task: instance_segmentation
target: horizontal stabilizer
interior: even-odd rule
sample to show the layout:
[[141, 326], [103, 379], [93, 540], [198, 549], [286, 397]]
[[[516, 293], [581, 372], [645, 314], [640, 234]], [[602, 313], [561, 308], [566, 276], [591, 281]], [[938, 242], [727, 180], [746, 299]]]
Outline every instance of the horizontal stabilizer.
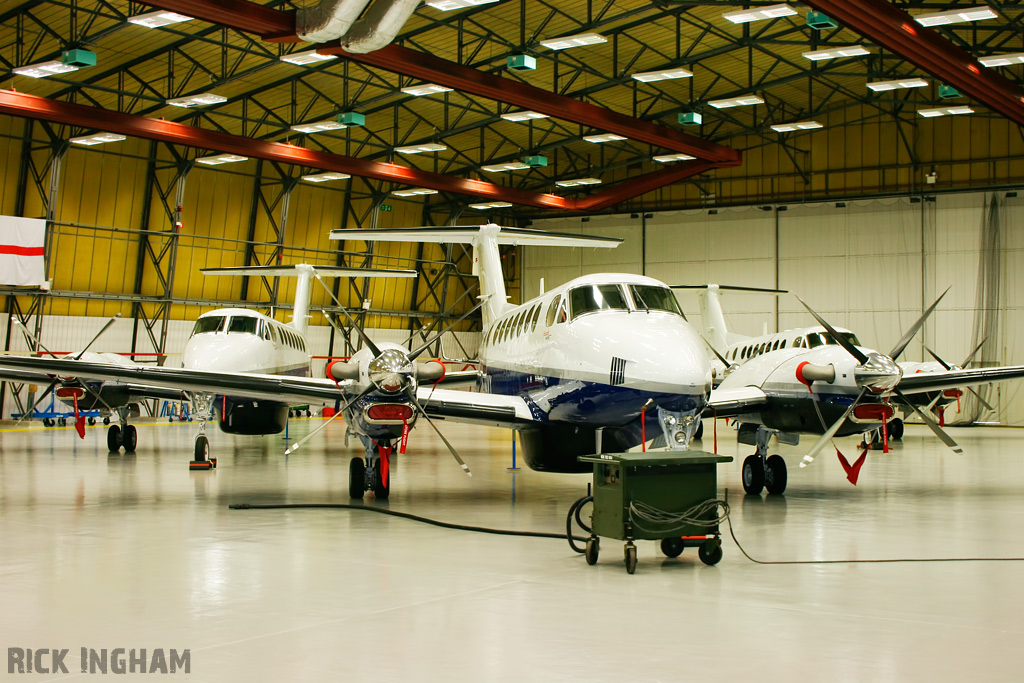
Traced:
[[[305, 264], [297, 264], [282, 266], [250, 266], [200, 269], [204, 275], [242, 275], [274, 277], [285, 276], [298, 276]], [[338, 277], [416, 277], [418, 273], [414, 270], [376, 269], [341, 267], [337, 266], [313, 265], [313, 270], [321, 276]]]
[[439, 227], [423, 227], [388, 229], [337, 229], [331, 231], [330, 238], [336, 240], [394, 241], [434, 243], [472, 243], [479, 238], [485, 227], [489, 232], [497, 228], [496, 240], [499, 245], [534, 245], [539, 246], [615, 248], [621, 243], [622, 239], [617, 238], [550, 232], [532, 229], [487, 225], [483, 226]]

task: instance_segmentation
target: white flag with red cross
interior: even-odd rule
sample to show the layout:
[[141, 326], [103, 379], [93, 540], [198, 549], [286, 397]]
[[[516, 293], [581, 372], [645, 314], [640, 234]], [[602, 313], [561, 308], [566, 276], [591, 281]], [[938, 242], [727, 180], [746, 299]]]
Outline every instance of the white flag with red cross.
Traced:
[[44, 257], [44, 243], [46, 220], [40, 219], [6, 216], [0, 216], [0, 284], [5, 285], [43, 287], [45, 278]]

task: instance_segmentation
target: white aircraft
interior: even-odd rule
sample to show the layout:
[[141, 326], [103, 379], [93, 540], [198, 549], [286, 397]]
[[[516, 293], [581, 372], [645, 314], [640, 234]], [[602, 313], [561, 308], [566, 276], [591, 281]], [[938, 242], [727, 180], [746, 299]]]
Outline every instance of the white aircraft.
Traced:
[[[938, 299], [919, 319], [887, 355], [862, 347], [853, 332], [832, 326], [807, 306], [820, 325], [756, 337], [743, 337], [728, 332], [719, 298], [719, 286], [708, 284], [700, 300], [705, 336], [725, 370], [711, 398], [711, 407], [723, 405], [724, 398], [750, 392], [745, 405], [726, 410], [709, 411], [705, 416], [732, 417], [739, 423], [739, 440], [757, 448], [743, 463], [743, 483], [746, 493], [758, 494], [766, 487], [769, 493], [780, 494], [786, 489], [788, 478], [786, 463], [780, 455], [768, 455], [769, 440], [776, 434], [783, 443], [798, 444], [800, 433], [822, 435], [801, 462], [801, 467], [808, 465], [833, 437], [882, 430], [892, 423], [897, 405], [917, 414], [954, 453], [962, 452], [957, 443], [919, 406], [960, 387], [1024, 377], [1024, 365], [970, 370], [954, 367], [929, 367], [920, 373], [915, 363], [909, 372], [895, 362], [938, 303]], [[837, 455], [851, 483], [856, 484], [867, 450], [851, 465], [837, 449]]]

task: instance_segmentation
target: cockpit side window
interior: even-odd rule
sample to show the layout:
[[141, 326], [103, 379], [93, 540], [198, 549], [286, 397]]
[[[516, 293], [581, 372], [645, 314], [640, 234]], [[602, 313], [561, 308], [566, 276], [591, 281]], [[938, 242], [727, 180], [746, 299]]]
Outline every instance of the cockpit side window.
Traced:
[[601, 285], [586, 285], [575, 288], [569, 292], [571, 315], [574, 320], [582, 314], [603, 310], [628, 310], [623, 292], [620, 286], [612, 284], [605, 284]]
[[239, 333], [256, 334], [258, 319], [254, 317], [244, 316], [234, 316], [230, 318], [227, 329], [228, 333]]
[[635, 304], [638, 310], [656, 310], [682, 314], [674, 294], [670, 289], [652, 285], [635, 285], [628, 285]]
[[561, 298], [559, 294], [552, 299], [547, 311], [545, 321], [548, 327], [552, 326], [555, 322], [557, 308]]
[[222, 331], [226, 317], [220, 316], [206, 316], [198, 319], [195, 324], [192, 335]]

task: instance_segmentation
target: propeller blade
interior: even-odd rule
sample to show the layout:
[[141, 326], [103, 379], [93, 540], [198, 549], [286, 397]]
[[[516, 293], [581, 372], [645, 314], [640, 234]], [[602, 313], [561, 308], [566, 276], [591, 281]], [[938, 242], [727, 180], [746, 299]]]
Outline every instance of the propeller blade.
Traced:
[[338, 300], [319, 274], [314, 272], [314, 276], [328, 294], [335, 304], [342, 312], [367, 346], [371, 350], [375, 357], [380, 355], [381, 351], [368, 336], [365, 332], [355, 321], [350, 315], [345, 307], [341, 305]]
[[820, 316], [812, 309], [798, 296], [796, 297], [800, 302], [811, 314], [828, 332], [828, 333], [861, 364], [868, 362], [868, 357], [849, 341], [846, 337], [839, 334], [825, 319]]
[[17, 427], [23, 421], [34, 413], [35, 408], [43, 401], [60, 381], [59, 379], [55, 378], [47, 387], [42, 394], [37, 397], [19, 419], [14, 426]]
[[904, 394], [898, 390], [894, 390], [896, 395], [918, 415], [941, 441], [955, 453], [962, 454], [963, 450], [947, 433], [924, 412], [908, 400]]
[[724, 365], [728, 368], [732, 366], [732, 364], [713, 346], [705, 339], [701, 337], [705, 344]]
[[976, 355], [987, 341], [987, 337], [980, 342], [977, 346], [965, 359], [962, 363], [960, 367], [965, 368], [973, 361]]
[[448, 332], [456, 325], [466, 319], [467, 317], [480, 308], [486, 303], [488, 297], [483, 297], [480, 302], [446, 327], [446, 328], [427, 341], [409, 355], [409, 360], [413, 361], [438, 339]]
[[933, 351], [929, 347], [925, 346], [926, 352], [937, 362], [942, 365], [944, 369], [948, 371], [953, 368], [948, 364]]
[[971, 387], [967, 387], [968, 391], [970, 391], [981, 404], [984, 408], [985, 407], [988, 411], [995, 412], [995, 410], [975, 389]]
[[77, 360], [81, 359], [81, 357], [91, 346], [115, 321], [121, 317], [121, 313], [119, 311], [115, 316], [111, 317], [99, 331], [85, 346], [80, 352], [72, 357], [73, 359]]
[[368, 394], [375, 390], [375, 386], [371, 384], [354, 398], [342, 407], [329, 419], [284, 451], [286, 456], [296, 451], [304, 444], [328, 426], [332, 421], [343, 413], [353, 404]]
[[799, 466], [803, 468], [812, 463], [815, 458], [825, 447], [840, 428], [847, 418], [869, 390], [866, 386], [851, 404], [840, 418], [823, 434], [808, 453], [803, 458]]
[[412, 404], [423, 417], [441, 439], [459, 465], [468, 476], [473, 477], [469, 467], [429, 417], [418, 401], [413, 390], [410, 386], [406, 391], [406, 395], [410, 400]]
[[939, 303], [949, 290], [948, 287], [910, 328], [903, 337], [892, 350], [889, 355], [895, 362], [900, 355]]
[[41, 344], [37, 338], [29, 332], [25, 325], [20, 320], [14, 319], [13, 324], [18, 325], [30, 348], [33, 347], [40, 349], [48, 354], [53, 358], [59, 358], [55, 354]]

